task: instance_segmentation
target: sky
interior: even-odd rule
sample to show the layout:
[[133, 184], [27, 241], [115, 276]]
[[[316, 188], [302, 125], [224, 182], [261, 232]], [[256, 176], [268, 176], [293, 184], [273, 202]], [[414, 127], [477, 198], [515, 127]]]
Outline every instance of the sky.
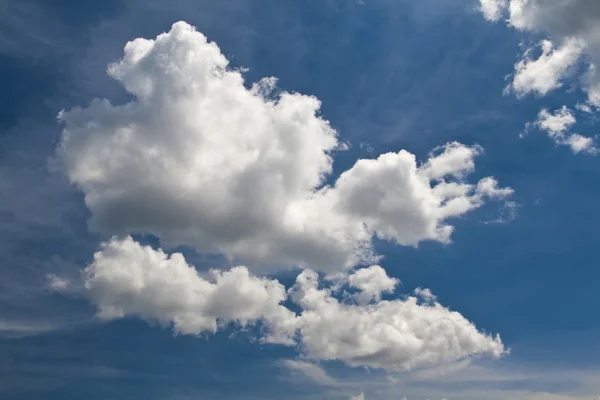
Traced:
[[596, 318], [600, 255], [596, 252], [600, 174], [597, 116], [600, 109], [600, 6], [594, 0], [261, 0], [143, 0], [93, 2], [21, 0], [0, 1], [0, 399], [87, 399], [194, 400], [198, 399], [435, 400], [589, 400], [600, 397], [600, 318]]

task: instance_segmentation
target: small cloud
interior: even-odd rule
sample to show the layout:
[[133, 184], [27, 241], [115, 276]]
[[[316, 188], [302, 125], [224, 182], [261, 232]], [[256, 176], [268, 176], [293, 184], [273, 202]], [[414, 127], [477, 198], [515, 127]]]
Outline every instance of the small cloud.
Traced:
[[437, 300], [437, 296], [436, 296], [432, 293], [430, 289], [426, 288], [423, 289], [419, 287], [414, 290], [415, 295], [422, 298], [424, 301], [429, 302], [434, 302]]
[[60, 277], [54, 274], [47, 274], [46, 276], [48, 288], [55, 292], [63, 292], [68, 291], [71, 287], [71, 281], [66, 278]]
[[481, 221], [484, 224], [501, 224], [510, 222], [516, 219], [517, 215], [517, 210], [520, 206], [517, 202], [513, 201], [505, 201], [502, 207], [502, 211], [498, 217], [494, 219]]

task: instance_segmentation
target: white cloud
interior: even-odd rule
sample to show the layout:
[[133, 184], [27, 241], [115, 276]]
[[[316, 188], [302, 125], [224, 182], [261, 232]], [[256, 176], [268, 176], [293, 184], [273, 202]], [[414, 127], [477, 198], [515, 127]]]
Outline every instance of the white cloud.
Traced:
[[473, 355], [487, 354], [496, 357], [501, 356], [505, 350], [499, 337], [493, 338], [480, 332], [459, 313], [451, 311], [437, 303], [426, 305], [420, 305], [415, 297], [409, 297], [404, 300], [384, 301], [367, 305], [342, 304], [326, 289], [319, 289], [318, 275], [311, 271], [304, 271], [297, 277], [296, 284], [289, 291], [292, 300], [302, 308], [298, 323], [303, 348], [306, 356], [316, 360], [340, 360], [351, 366], [363, 366], [395, 370], [408, 370], [429, 365], [433, 365], [464, 358]]
[[425, 289], [418, 287], [414, 292], [416, 296], [420, 297], [424, 300], [429, 302], [430, 301], [435, 301], [437, 300], [437, 296], [436, 296], [432, 293], [430, 289], [427, 288], [423, 288]]
[[[159, 236], [162, 246], [190, 245], [200, 252], [219, 252], [233, 259], [264, 270], [292, 266], [334, 271], [360, 264], [370, 264], [377, 260], [371, 245], [372, 235], [404, 245], [415, 245], [424, 240], [448, 242], [453, 228], [447, 221], [482, 205], [492, 192], [481, 190], [483, 186], [466, 183], [465, 176], [474, 169], [474, 158], [482, 152], [480, 148], [451, 143], [436, 150], [422, 166], [418, 164], [414, 155], [406, 151], [384, 154], [375, 159], [359, 160], [329, 187], [324, 181], [332, 173], [332, 154], [341, 146], [336, 133], [319, 114], [320, 102], [314, 97], [274, 90], [275, 78], [267, 78], [247, 88], [241, 73], [231, 69], [218, 47], [189, 25], [180, 22], [154, 40], [136, 39], [126, 45], [124, 58], [109, 67], [109, 74], [123, 85], [135, 98], [129, 103], [116, 106], [105, 100], [95, 100], [86, 108], [77, 108], [61, 113], [60, 119], [65, 125], [58, 155], [71, 182], [84, 192], [86, 205], [91, 212], [90, 228], [108, 234], [149, 233]], [[494, 198], [512, 193], [507, 189], [496, 191]], [[481, 181], [496, 186], [495, 179]]]
[[[516, 30], [542, 33], [548, 36], [549, 40], [544, 42], [542, 55], [536, 60], [531, 60], [527, 53], [524, 60], [517, 64], [517, 72], [513, 85], [516, 93], [536, 92], [543, 95], [560, 86], [560, 82], [567, 68], [573, 64], [581, 54], [586, 54], [589, 67], [582, 78], [582, 87], [587, 93], [590, 104], [596, 107], [600, 106], [600, 77], [596, 72], [600, 58], [600, 2], [587, 0], [480, 0], [480, 8], [484, 16], [491, 21], [499, 20], [502, 15], [507, 15], [508, 23]], [[555, 50], [553, 44], [559, 45]]]
[[172, 325], [175, 332], [182, 334], [200, 334], [204, 332], [215, 332], [224, 325], [234, 323], [245, 326], [259, 320], [275, 324], [293, 319], [294, 315], [280, 304], [286, 297], [285, 289], [278, 281], [252, 276], [245, 267], [236, 267], [227, 272], [211, 271], [208, 279], [201, 277], [193, 266], [188, 265], [183, 256], [178, 253], [168, 255], [160, 250], [155, 250], [148, 246], [143, 246], [129, 238], [121, 240], [114, 239], [104, 244], [101, 250], [95, 253], [94, 260], [84, 271], [85, 294], [98, 309], [98, 316], [103, 319], [110, 319], [135, 316], [151, 322], [157, 321], [164, 325]]
[[480, 5], [479, 9], [483, 14], [485, 18], [491, 21], [496, 21], [500, 19], [507, 4], [507, 0], [480, 0]]
[[576, 134], [571, 134], [566, 137], [563, 144], [570, 146], [573, 152], [577, 154], [577, 153], [584, 152], [594, 154], [598, 151], [594, 146], [592, 138], [587, 137], [574, 133]]
[[556, 110], [552, 115], [548, 110], [544, 109], [539, 112], [536, 123], [540, 129], [547, 131], [551, 137], [564, 134], [567, 131], [576, 123], [576, 119], [572, 111], [565, 106], [561, 107], [563, 108]]
[[377, 265], [376, 265], [361, 269], [349, 275], [347, 279], [349, 285], [359, 290], [355, 297], [359, 303], [364, 304], [374, 301], [380, 301], [382, 293], [392, 293], [399, 282], [398, 279], [389, 277], [383, 268]]
[[545, 95], [551, 91], [562, 86], [562, 80], [568, 75], [569, 69], [573, 66], [580, 56], [582, 51], [581, 45], [576, 40], [567, 40], [559, 48], [555, 48], [552, 42], [548, 40], [544, 40], [540, 45], [542, 53], [538, 58], [534, 59], [530, 56], [533, 49], [526, 51], [524, 57], [515, 66], [515, 72], [513, 80], [507, 89], [513, 91], [520, 97], [530, 93], [535, 93], [541, 96]]
[[[337, 360], [356, 367], [369, 367], [393, 370], [406, 370], [481, 355], [502, 356], [504, 347], [499, 337], [494, 338], [478, 331], [475, 326], [458, 313], [451, 311], [432, 300], [426, 305], [419, 304], [414, 297], [391, 301], [381, 301], [371, 304], [345, 304], [332, 297], [331, 290], [319, 287], [319, 276], [314, 272], [306, 269], [297, 277], [295, 285], [287, 291], [278, 281], [251, 275], [245, 267], [236, 267], [227, 272], [211, 271], [209, 279], [205, 279], [177, 253], [169, 255], [128, 239], [112, 240], [95, 254], [93, 263], [86, 268], [84, 274], [85, 295], [97, 307], [99, 317], [109, 319], [133, 316], [171, 326], [177, 333], [194, 335], [213, 332], [231, 322], [243, 327], [261, 320], [266, 328], [262, 341], [292, 345], [296, 342], [307, 360]], [[285, 300], [292, 300], [301, 310], [297, 315], [282, 305]], [[377, 280], [382, 281], [387, 277], [378, 276]]]
[[597, 152], [592, 138], [586, 137], [576, 133], [569, 133], [570, 128], [576, 123], [576, 119], [572, 111], [565, 106], [552, 113], [543, 108], [539, 113], [537, 119], [533, 124], [540, 130], [545, 131], [555, 144], [569, 146], [573, 153], [587, 152], [593, 154]]

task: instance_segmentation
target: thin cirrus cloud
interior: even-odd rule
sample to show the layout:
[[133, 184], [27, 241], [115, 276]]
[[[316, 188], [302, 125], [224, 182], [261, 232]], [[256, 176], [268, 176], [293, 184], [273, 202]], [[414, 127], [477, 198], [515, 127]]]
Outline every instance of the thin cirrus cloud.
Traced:
[[[179, 253], [169, 254], [140, 244], [129, 238], [114, 239], [104, 244], [84, 271], [84, 294], [97, 308], [99, 317], [106, 320], [134, 317], [172, 327], [177, 334], [201, 335], [213, 333], [228, 326], [245, 327], [261, 323], [261, 342], [298, 347], [306, 359], [317, 361], [341, 361], [353, 367], [367, 367], [391, 370], [406, 370], [459, 360], [467, 357], [486, 355], [496, 358], [505, 354], [506, 350], [499, 336], [493, 337], [480, 331], [460, 314], [443, 306], [428, 292], [428, 301], [423, 304], [414, 297], [394, 300], [340, 301], [334, 295], [337, 289], [324, 287], [316, 271], [306, 270], [299, 274], [294, 285], [287, 290], [276, 280], [251, 274], [246, 267], [236, 267], [228, 271], [212, 271], [204, 278]], [[373, 295], [384, 281], [392, 281], [379, 266], [372, 266], [342, 277], [361, 292]], [[295, 313], [283, 305], [290, 300], [300, 311]]]
[[[540, 54], [535, 58], [532, 54], [538, 49], [534, 47], [526, 50], [521, 60], [516, 63], [512, 80], [507, 87], [507, 91], [513, 92], [520, 97], [530, 94], [544, 96], [552, 91], [562, 87], [566, 78], [578, 75], [580, 86], [587, 95], [587, 104], [582, 106], [589, 111], [600, 108], [600, 76], [597, 70], [600, 59], [600, 31], [597, 27], [600, 20], [600, 3], [596, 1], [580, 0], [479, 0], [480, 10], [486, 19], [495, 22], [506, 16], [509, 26], [519, 31], [541, 33], [549, 37], [539, 43]], [[577, 134], [559, 136], [559, 144], [569, 145], [575, 153], [587, 152], [596, 155], [593, 139]], [[582, 72], [578, 67], [579, 60], [584, 60], [586, 65]], [[563, 112], [564, 108], [555, 112], [559, 114]], [[545, 117], [541, 114], [538, 119]]]
[[90, 228], [107, 234], [150, 233], [158, 236], [163, 247], [191, 246], [200, 252], [217, 252], [263, 272], [294, 266], [332, 272], [355, 266], [372, 264], [379, 259], [370, 242], [373, 236], [411, 247], [425, 240], [449, 242], [453, 228], [448, 221], [480, 206], [487, 200], [501, 200], [513, 192], [508, 188], [499, 188], [495, 178], [487, 177], [474, 184], [466, 181], [467, 175], [474, 170], [474, 158], [482, 153], [481, 147], [449, 143], [433, 151], [426, 163], [418, 164], [414, 155], [404, 150], [380, 155], [375, 159], [361, 159], [329, 185], [325, 181], [332, 173], [333, 154], [344, 146], [328, 122], [319, 115], [320, 101], [314, 97], [276, 90], [274, 78], [266, 78], [250, 86], [245, 84], [241, 71], [231, 69], [217, 45], [186, 23], [180, 22], [154, 40], [136, 39], [126, 45], [124, 58], [110, 66], [107, 72], [135, 97], [127, 104], [113, 105], [107, 100], [94, 100], [88, 107], [71, 109], [60, 114], [64, 129], [57, 156], [71, 182], [85, 194], [85, 202], [91, 213]]

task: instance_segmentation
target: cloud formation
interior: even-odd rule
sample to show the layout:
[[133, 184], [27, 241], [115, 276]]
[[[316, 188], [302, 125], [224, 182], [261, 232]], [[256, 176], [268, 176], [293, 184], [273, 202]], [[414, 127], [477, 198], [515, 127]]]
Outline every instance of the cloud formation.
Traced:
[[[600, 61], [600, 2], [585, 0], [480, 0], [480, 10], [486, 19], [497, 22], [506, 15], [509, 26], [519, 31], [541, 33], [549, 37], [539, 43], [539, 49], [534, 46], [526, 50], [521, 60], [516, 63], [513, 78], [505, 91], [514, 93], [519, 97], [531, 94], [543, 96], [563, 86], [565, 79], [579, 74], [580, 87], [587, 93], [587, 103], [576, 106], [584, 112], [600, 109], [600, 75], [596, 72]], [[534, 125], [546, 131], [555, 144], [569, 146], [574, 153], [584, 153], [597, 154], [592, 139], [576, 133], [568, 134], [565, 129], [556, 130], [548, 125], [568, 116], [575, 121], [571, 111], [565, 107], [552, 114], [542, 108]], [[582, 72], [581, 64], [585, 65]]]
[[107, 234], [150, 233], [159, 237], [163, 246], [189, 245], [201, 252], [216, 252], [263, 271], [292, 266], [333, 271], [362, 264], [369, 265], [378, 259], [370, 243], [373, 235], [403, 245], [415, 245], [424, 240], [448, 242], [453, 228], [447, 221], [482, 205], [486, 199], [510, 196], [511, 189], [499, 189], [493, 177], [472, 185], [464, 180], [474, 168], [474, 159], [483, 149], [451, 142], [435, 150], [421, 166], [414, 155], [404, 150], [384, 154], [375, 159], [362, 159], [329, 185], [334, 152], [343, 147], [330, 123], [319, 115], [320, 101], [314, 97], [277, 90], [275, 78], [265, 78], [251, 85], [245, 83], [241, 72], [230, 68], [219, 47], [186, 23], [180, 22], [154, 40], [138, 39], [126, 44], [124, 57], [107, 70], [134, 97], [128, 104], [114, 105], [107, 100], [95, 100], [86, 108], [76, 108], [59, 114], [65, 126], [57, 155], [71, 181], [85, 194], [85, 202], [91, 213], [90, 228]]
[[244, 267], [236, 267], [228, 271], [211, 271], [208, 278], [201, 277], [193, 266], [189, 265], [180, 253], [169, 254], [141, 245], [129, 237], [122, 240], [113, 240], [104, 244], [101, 250], [95, 253], [93, 262], [84, 271], [85, 294], [98, 310], [97, 314], [102, 320], [135, 316], [145, 320], [172, 326], [174, 331], [181, 334], [198, 334], [215, 331], [231, 322], [243, 327], [257, 321], [275, 322], [293, 319], [294, 315], [280, 304], [286, 299], [285, 289], [278, 281], [254, 276]]
[[[576, 154], [584, 152], [596, 155], [597, 151], [593, 139], [576, 133], [568, 132], [576, 122], [573, 111], [564, 106], [557, 110], [552, 113], [546, 109], [542, 109], [539, 113], [536, 120], [533, 124], [536, 128], [547, 133], [548, 137], [553, 140], [555, 144], [570, 147], [572, 152]], [[531, 127], [530, 123], [526, 128]]]
[[515, 73], [512, 81], [506, 89], [508, 91], [513, 91], [517, 96], [522, 97], [531, 93], [543, 96], [556, 89], [562, 86], [564, 78], [569, 75], [571, 69], [581, 55], [582, 49], [581, 45], [575, 40], [566, 40], [559, 48], [555, 48], [553, 43], [549, 40], [545, 40], [540, 43], [541, 53], [537, 58], [533, 58], [531, 55], [535, 49], [528, 49], [521, 60], [515, 64]]
[[543, 95], [554, 89], [560, 87], [568, 69], [576, 63], [584, 53], [588, 58], [588, 66], [581, 79], [583, 89], [587, 92], [589, 103], [596, 107], [600, 107], [600, 77], [597, 73], [598, 62], [600, 62], [600, 31], [597, 26], [600, 21], [600, 3], [588, 0], [479, 0], [481, 10], [485, 18], [491, 21], [497, 21], [507, 16], [508, 25], [520, 31], [537, 32], [548, 35], [549, 39], [541, 42], [542, 54], [535, 60], [530, 58], [531, 51], [527, 51], [523, 60], [516, 64], [516, 71], [512, 86], [519, 95], [534, 92]]
[[[244, 267], [236, 267], [228, 271], [211, 271], [208, 277], [202, 277], [178, 252], [170, 255], [127, 238], [122, 240], [114, 239], [106, 244], [94, 255], [94, 260], [84, 271], [84, 294], [97, 308], [99, 317], [105, 319], [134, 317], [172, 327], [176, 333], [198, 335], [215, 332], [230, 324], [243, 327], [261, 322], [263, 329], [261, 341], [289, 345], [297, 345], [308, 360], [338, 360], [355, 367], [369, 367], [393, 370], [406, 370], [480, 355], [501, 356], [506, 351], [499, 337], [492, 337], [477, 330], [475, 326], [458, 313], [445, 308], [432, 298], [424, 305], [413, 296], [386, 302], [375, 298], [370, 302], [342, 302], [334, 297], [332, 289], [323, 287], [316, 272], [307, 269], [298, 276], [294, 285], [287, 291], [278, 281], [253, 275]], [[392, 281], [379, 266], [365, 272], [360, 270], [345, 277], [348, 282], [360, 282], [359, 290], [372, 295], [383, 281]], [[299, 309], [298, 314], [285, 307], [284, 301], [292, 301]]]

